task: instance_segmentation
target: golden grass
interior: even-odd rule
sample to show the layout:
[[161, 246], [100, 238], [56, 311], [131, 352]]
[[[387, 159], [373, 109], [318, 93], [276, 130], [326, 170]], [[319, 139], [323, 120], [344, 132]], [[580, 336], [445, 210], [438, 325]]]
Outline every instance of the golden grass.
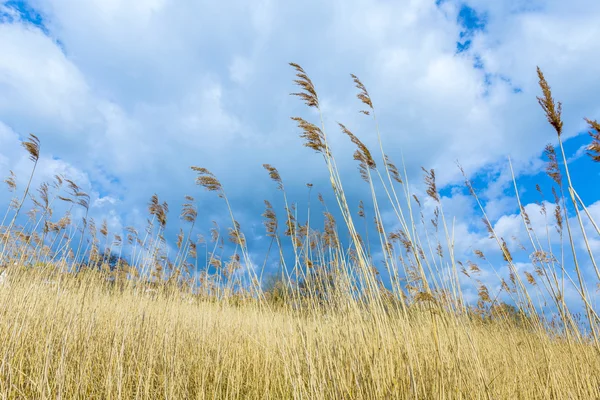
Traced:
[[[558, 146], [546, 146], [547, 172], [552, 181], [553, 209], [540, 208], [547, 221], [546, 237], [535, 231], [519, 197], [516, 179], [512, 174], [518, 208], [530, 240], [531, 271], [518, 271], [511, 242], [498, 235], [464, 170], [465, 184], [482, 213], [483, 223], [510, 273], [503, 277], [482, 251], [473, 248], [473, 254], [499, 277], [494, 293], [480, 278], [485, 266], [455, 259], [453, 225], [448, 225], [434, 170], [423, 168], [426, 194], [434, 203], [433, 219], [425, 223], [421, 200], [411, 191], [404, 165], [396, 166], [384, 151], [375, 110], [367, 87], [352, 74], [364, 115], [373, 119], [381, 153], [377, 156], [343, 123], [338, 126], [356, 147], [354, 156], [372, 202], [359, 201], [358, 222], [344, 192], [342, 178], [328, 141], [316, 88], [304, 69], [293, 63], [300, 92], [294, 94], [320, 115], [320, 125], [293, 116], [305, 145], [323, 157], [343, 225], [339, 225], [319, 194], [323, 209], [322, 231], [316, 229], [310, 205], [305, 223], [300, 222], [295, 204], [289, 201], [280, 172], [270, 164], [263, 165], [283, 197], [285, 217], [280, 223], [272, 203], [265, 200], [264, 225], [281, 268], [272, 287], [263, 288], [263, 273], [254, 267], [245, 237], [221, 182], [206, 168], [195, 166], [196, 184], [224, 200], [231, 226], [224, 237], [215, 221], [208, 242], [194, 231], [199, 211], [194, 197], [186, 195], [179, 218], [190, 227], [178, 231], [175, 257], [167, 253], [165, 233], [170, 207], [155, 194], [148, 203], [149, 222], [144, 232], [129, 226], [124, 232], [110, 233], [107, 224], [88, 219], [90, 196], [68, 177], [56, 176], [54, 182], [41, 184], [34, 196], [30, 187], [40, 154], [40, 140], [32, 134], [23, 144], [34, 164], [26, 188], [11, 203], [0, 226], [0, 394], [1, 398], [164, 399], [585, 399], [600, 398], [599, 321], [579, 265], [587, 255], [600, 281], [600, 275], [584, 225], [588, 220], [600, 236], [600, 231], [572, 184], [562, 140], [561, 104], [556, 102], [541, 71], [537, 70], [543, 97], [537, 99], [557, 136]], [[600, 124], [587, 119], [593, 140], [588, 149], [591, 160], [598, 161]], [[586, 320], [575, 314], [563, 296], [567, 286], [579, 295]], [[463, 296], [464, 275], [478, 292], [477, 304], [468, 304]], [[555, 229], [566, 245], [555, 255], [547, 232]], [[573, 233], [579, 226], [587, 254], [576, 253]], [[58, 200], [71, 208], [62, 217], [53, 216]], [[17, 180], [12, 171], [6, 181], [10, 192], [17, 192]], [[381, 198], [386, 198], [392, 219], [383, 218]], [[71, 211], [83, 208], [83, 219], [74, 222]], [[543, 293], [549, 307], [533, 303]], [[26, 220], [20, 210], [32, 204]], [[376, 185], [386, 196], [376, 193]]]
[[94, 398], [279, 399], [298, 398], [311, 399], [464, 398], [526, 399], [535, 398], [598, 398], [600, 394], [600, 360], [587, 346], [570, 344], [500, 322], [485, 324], [458, 319], [450, 315], [435, 314], [437, 329], [428, 312], [413, 311], [408, 317], [371, 318], [359, 313], [299, 315], [289, 311], [272, 311], [250, 304], [237, 307], [182, 296], [179, 292], [154, 297], [128, 287], [121, 291], [107, 288], [98, 277], [82, 279], [56, 277], [49, 284], [42, 275], [13, 274], [9, 286], [0, 289], [0, 391], [4, 398]]

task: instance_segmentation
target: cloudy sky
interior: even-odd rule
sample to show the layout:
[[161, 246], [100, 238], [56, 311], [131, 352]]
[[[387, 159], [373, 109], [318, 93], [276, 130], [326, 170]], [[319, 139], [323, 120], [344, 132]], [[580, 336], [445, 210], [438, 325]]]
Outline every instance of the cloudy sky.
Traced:
[[[23, 184], [31, 166], [19, 143], [31, 132], [41, 138], [42, 158], [36, 183], [63, 172], [92, 195], [92, 215], [99, 220], [106, 217], [113, 232], [145, 223], [147, 201], [154, 192], [172, 205], [172, 234], [178, 230], [177, 207], [188, 193], [199, 200], [200, 221], [207, 229], [212, 219], [225, 221], [223, 201], [195, 186], [191, 165], [206, 167], [220, 179], [254, 251], [259, 254], [265, 242], [261, 219], [264, 198], [276, 203], [279, 196], [261, 165], [266, 162], [278, 167], [293, 200], [306, 202], [308, 181], [327, 197], [330, 191], [322, 158], [303, 146], [291, 116], [319, 117], [288, 93], [295, 91], [290, 61], [301, 64], [310, 75], [320, 95], [325, 122], [351, 201], [357, 204], [368, 188], [358, 175], [351, 142], [335, 126], [342, 121], [370, 147], [378, 146], [372, 120], [364, 116], [349, 74], [357, 74], [369, 90], [377, 112], [386, 152], [399, 163], [403, 155], [415, 193], [423, 193], [421, 166], [436, 170], [446, 213], [455, 217], [459, 253], [467, 257], [475, 247], [492, 247], [472, 201], [458, 185], [462, 182], [457, 159], [477, 184], [491, 221], [505, 237], [524, 237], [506, 161], [511, 156], [525, 203], [537, 215], [535, 182], [549, 188], [542, 157], [544, 146], [557, 141], [536, 100], [539, 90], [535, 68], [540, 65], [552, 87], [554, 96], [564, 104], [565, 137], [575, 184], [591, 212], [600, 217], [599, 165], [591, 163], [581, 148], [590, 142], [583, 118], [600, 119], [600, 40], [600, 2], [592, 0], [398, 0], [347, 0], [288, 2], [268, 0], [243, 1], [165, 0], [0, 0], [0, 174], [13, 170]], [[0, 203], [7, 204], [11, 195], [0, 193]], [[591, 244], [600, 248], [597, 236]]]

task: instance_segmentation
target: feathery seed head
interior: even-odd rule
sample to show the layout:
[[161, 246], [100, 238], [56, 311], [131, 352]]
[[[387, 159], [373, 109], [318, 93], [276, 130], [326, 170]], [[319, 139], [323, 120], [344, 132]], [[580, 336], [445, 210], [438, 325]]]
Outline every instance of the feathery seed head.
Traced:
[[413, 198], [419, 207], [421, 207], [421, 203], [419, 199], [416, 194], [413, 194]]
[[211, 238], [211, 242], [217, 242], [220, 236], [220, 231], [219, 226], [216, 221], [213, 220], [212, 222], [213, 226], [210, 230]]
[[307, 141], [304, 144], [305, 147], [309, 147], [317, 152], [325, 155], [329, 155], [329, 152], [325, 142], [325, 137], [321, 129], [315, 125], [299, 117], [291, 117], [292, 120], [296, 121], [298, 126], [302, 132], [299, 136]]
[[300, 87], [301, 91], [296, 93], [291, 93], [291, 95], [296, 96], [300, 98], [310, 107], [319, 108], [319, 102], [315, 87], [303, 68], [299, 65], [295, 63], [289, 63], [296, 71], [296, 76], [298, 79], [294, 80], [295, 84]]
[[262, 216], [266, 219], [263, 223], [266, 229], [268, 237], [275, 237], [278, 225], [278, 223], [276, 215], [271, 204], [268, 200], [264, 200], [265, 205], [266, 209]]
[[384, 155], [384, 161], [387, 168], [392, 178], [397, 182], [401, 184], [403, 183], [403, 182], [400, 176], [399, 171], [395, 164], [391, 161], [387, 155]]
[[30, 160], [34, 162], [37, 162], [39, 158], [40, 144], [38, 137], [33, 134], [30, 134], [28, 140], [22, 143], [22, 145], [27, 151], [30, 155]]
[[281, 177], [277, 169], [269, 164], [263, 164], [263, 168], [265, 168], [269, 173], [270, 178], [275, 182], [277, 183], [277, 189], [279, 190], [283, 190], [283, 185]]
[[181, 246], [183, 242], [184, 236], [183, 230], [180, 228], [178, 235], [177, 234], [176, 245], [177, 249], [181, 249]]
[[198, 214], [194, 202], [194, 197], [186, 195], [185, 198], [186, 202], [182, 206], [182, 212], [181, 210], [180, 218], [187, 222], [194, 223], [196, 219]]
[[482, 218], [482, 220], [490, 236], [488, 237], [493, 238], [495, 237], [495, 234], [490, 222], [486, 218]]
[[429, 171], [422, 167], [421, 167], [424, 172], [425, 172], [425, 176], [424, 180], [427, 187], [426, 193], [433, 199], [438, 203], [440, 203], [440, 199], [439, 195], [437, 191], [435, 176], [435, 172], [433, 169], [429, 170]]
[[99, 232], [105, 237], [108, 235], [108, 230], [107, 221], [105, 218], [102, 222], [101, 227]]
[[205, 168], [193, 166], [192, 165], [191, 169], [199, 174], [196, 179], [196, 184], [203, 187], [209, 191], [213, 191], [217, 192], [219, 197], [223, 199], [224, 195], [223, 190], [221, 184], [217, 179], [210, 171]]
[[526, 271], [524, 271], [524, 273], [528, 282], [529, 283], [534, 286], [538, 284], [537, 283], [533, 275], [530, 273]]
[[549, 123], [553, 126], [559, 137], [560, 137], [562, 133], [563, 123], [561, 119], [562, 106], [560, 102], [556, 103], [552, 97], [551, 90], [540, 68], [537, 66], [537, 73], [539, 80], [539, 85], [542, 90], [543, 97], [537, 97], [538, 102], [545, 113]]
[[549, 161], [548, 162], [546, 167], [546, 171], [547, 175], [553, 179], [559, 186], [562, 186], [562, 177], [558, 163], [555, 149], [552, 144], [548, 144], [545, 148], [544, 152]]
[[343, 133], [345, 133], [357, 147], [357, 149], [354, 154], [354, 159], [359, 161], [359, 170], [361, 173], [361, 177], [367, 182], [370, 180], [369, 176], [368, 169], [376, 169], [376, 164], [368, 148], [344, 125], [342, 123], [338, 123]]
[[501, 244], [502, 248], [503, 256], [504, 260], [510, 263], [511, 263], [513, 259], [511, 254], [506, 243], [504, 239], [501, 239], [502, 245]]
[[12, 192], [17, 189], [16, 180], [16, 176], [12, 170], [9, 171], [10, 175], [10, 176], [3, 181], [7, 184], [8, 188], [9, 191]]
[[[365, 86], [359, 79], [355, 74], [350, 74], [359, 92], [356, 97], [363, 103], [369, 107], [372, 112], [373, 106], [372, 101]], [[370, 115], [370, 111], [366, 110], [359, 111], [366, 115]]]
[[364, 207], [363, 201], [361, 199], [359, 202], [359, 207], [358, 216], [362, 218], [366, 217], [365, 216]]
[[596, 162], [600, 162], [600, 125], [597, 121], [593, 121], [586, 118], [585, 120], [589, 125], [591, 129], [596, 132], [589, 131], [589, 134], [592, 138], [592, 142], [587, 146], [588, 154], [592, 160]]

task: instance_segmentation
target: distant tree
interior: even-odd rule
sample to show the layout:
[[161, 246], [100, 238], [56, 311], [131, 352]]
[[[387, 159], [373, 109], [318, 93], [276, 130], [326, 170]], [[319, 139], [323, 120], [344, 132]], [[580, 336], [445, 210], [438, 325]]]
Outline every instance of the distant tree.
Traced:
[[116, 253], [112, 252], [109, 256], [103, 259], [90, 259], [89, 257], [83, 261], [78, 265], [78, 270], [85, 269], [100, 270], [105, 269], [109, 270], [106, 272], [114, 272], [119, 271], [128, 270], [129, 264], [127, 260]]
[[266, 278], [263, 282], [263, 291], [267, 300], [274, 305], [285, 305], [289, 300], [291, 296], [291, 289], [287, 283], [283, 280], [281, 276], [277, 274], [273, 274], [266, 277]]
[[505, 319], [519, 326], [523, 326], [528, 322], [530, 322], [530, 318], [524, 312], [513, 305], [504, 302], [500, 302], [490, 307], [489, 315], [492, 320], [497, 319]]

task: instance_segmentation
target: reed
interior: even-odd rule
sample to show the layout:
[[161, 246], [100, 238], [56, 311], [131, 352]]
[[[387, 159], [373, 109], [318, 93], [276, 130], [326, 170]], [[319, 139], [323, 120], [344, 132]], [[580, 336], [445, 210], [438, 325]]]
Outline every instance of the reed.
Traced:
[[[0, 241], [0, 392], [4, 398], [307, 398], [314, 399], [513, 398], [600, 398], [599, 319], [590, 290], [582, 270], [585, 262], [600, 277], [589, 235], [600, 234], [600, 229], [573, 185], [563, 142], [562, 105], [554, 100], [550, 86], [539, 68], [540, 105], [557, 139], [545, 148], [546, 172], [553, 182], [551, 201], [540, 201], [540, 211], [546, 222], [545, 230], [536, 229], [519, 195], [517, 177], [509, 160], [516, 203], [529, 243], [519, 245], [529, 252], [532, 270], [519, 270], [512, 242], [498, 234], [468, 173], [461, 168], [467, 189], [480, 211], [483, 223], [503, 260], [497, 263], [475, 248], [472, 261], [457, 259], [454, 219], [447, 215], [434, 170], [423, 168], [424, 199], [413, 192], [404, 163], [396, 165], [388, 156], [373, 101], [364, 83], [355, 75], [351, 75], [364, 116], [371, 119], [379, 148], [374, 152], [365, 145], [362, 134], [346, 124], [338, 123], [339, 132], [327, 132], [315, 83], [300, 65], [292, 63], [299, 91], [292, 94], [317, 112], [317, 119], [293, 117], [304, 145], [322, 157], [335, 202], [332, 210], [319, 193], [320, 213], [309, 203], [303, 223], [277, 168], [270, 164], [262, 165], [283, 199], [283, 214], [265, 199], [264, 225], [270, 244], [262, 262], [252, 259], [249, 244], [221, 181], [208, 168], [193, 166], [196, 185], [222, 198], [230, 225], [224, 235], [215, 221], [205, 240], [196, 223], [200, 212], [195, 196], [185, 196], [179, 218], [183, 224], [175, 240], [175, 254], [169, 254], [165, 235], [170, 207], [155, 194], [149, 199], [147, 227], [127, 227], [124, 232], [110, 232], [107, 223], [88, 219], [90, 196], [68, 177], [60, 176], [32, 191], [31, 184], [40, 154], [40, 140], [32, 134], [23, 144], [33, 163], [29, 182], [4, 213]], [[366, 189], [356, 210], [343, 189], [350, 176], [341, 175], [329, 137], [341, 133], [356, 147], [353, 156]], [[587, 152], [593, 161], [600, 162], [600, 124], [587, 118], [591, 139]], [[265, 265], [274, 257], [281, 267], [272, 277], [264, 276]], [[16, 176], [11, 172], [5, 182], [10, 192], [19, 193]], [[481, 276], [486, 269], [498, 278], [494, 288]], [[565, 301], [568, 289], [579, 294], [580, 304]], [[464, 291], [475, 287], [478, 300], [470, 302]], [[56, 215], [57, 203], [68, 206], [63, 216]], [[82, 220], [72, 218], [76, 207], [84, 210]], [[560, 238], [560, 247], [549, 239], [555, 229]], [[424, 206], [425, 200], [434, 206], [431, 220]], [[582, 237], [584, 252], [578, 251], [577, 237]], [[574, 310], [579, 307], [585, 312], [585, 321]], [[542, 186], [535, 186], [543, 200]]]

